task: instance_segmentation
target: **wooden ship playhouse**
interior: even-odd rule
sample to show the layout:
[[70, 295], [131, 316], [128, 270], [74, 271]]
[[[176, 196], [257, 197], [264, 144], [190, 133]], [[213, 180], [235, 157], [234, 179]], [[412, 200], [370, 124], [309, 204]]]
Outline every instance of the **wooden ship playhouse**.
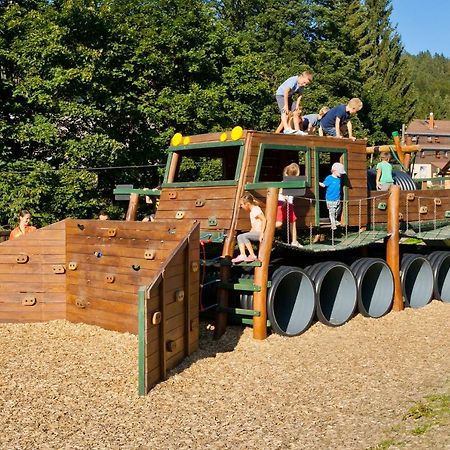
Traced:
[[[381, 317], [393, 308], [422, 307], [434, 298], [450, 303], [450, 191], [440, 187], [436, 189], [419, 189], [406, 171], [419, 146], [400, 146], [397, 136], [393, 146], [366, 148], [366, 141], [312, 136], [295, 136], [247, 130], [236, 127], [232, 131], [186, 137], [176, 134], [171, 143], [155, 222], [135, 222], [139, 195], [149, 195], [148, 189], [116, 189], [115, 194], [131, 194], [126, 222], [67, 219], [17, 239], [0, 244], [0, 322], [22, 322], [61, 319], [98, 325], [107, 329], [139, 334], [139, 393], [144, 394], [184, 358], [198, 348], [199, 314], [215, 317], [215, 337], [221, 337], [228, 322], [251, 324], [255, 339], [265, 339], [268, 330], [287, 336], [300, 335], [316, 319], [330, 326], [341, 326], [357, 312], [370, 317]], [[240, 197], [250, 191], [259, 201], [268, 221], [262, 241], [258, 247], [258, 260], [251, 263], [232, 264], [237, 233], [251, 229], [248, 214], [240, 208]], [[340, 161], [347, 171], [342, 180], [342, 209], [338, 231], [331, 231], [323, 191], [319, 184], [330, 172], [331, 164]], [[375, 190], [374, 174], [367, 170], [367, 156], [388, 149], [402, 169], [394, 172], [395, 185], [388, 193]], [[274, 230], [279, 189], [295, 194], [294, 205], [301, 248], [292, 246], [287, 226]], [[300, 166], [300, 177], [283, 179], [283, 168], [293, 162]], [[403, 240], [416, 243], [404, 246]]]

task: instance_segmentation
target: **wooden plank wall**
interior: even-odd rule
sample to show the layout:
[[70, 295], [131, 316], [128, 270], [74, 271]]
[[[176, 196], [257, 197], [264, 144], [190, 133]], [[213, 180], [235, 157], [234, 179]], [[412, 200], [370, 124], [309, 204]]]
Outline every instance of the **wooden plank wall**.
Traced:
[[[208, 187], [176, 188], [166, 188], [161, 190], [160, 202], [156, 214], [156, 219], [169, 219], [176, 220], [176, 213], [179, 211], [184, 213], [184, 219], [192, 220], [195, 219], [199, 221], [202, 229], [207, 230], [229, 229], [230, 227], [237, 187], [235, 186], [212, 186]], [[210, 217], [216, 219], [217, 225], [211, 225], [207, 222]], [[201, 207], [199, 201], [203, 202]]]
[[[65, 292], [66, 278], [66, 273], [55, 273], [54, 268], [65, 267], [65, 220], [43, 228], [10, 241], [0, 243], [0, 322], [36, 322], [62, 319], [66, 318], [66, 296]], [[23, 305], [24, 299], [35, 299], [36, 303], [32, 305]], [[22, 258], [25, 263], [18, 263], [17, 258]]]
[[[137, 293], [139, 286], [150, 284], [158, 273], [162, 265], [191, 227], [192, 221], [186, 219], [175, 223], [171, 221], [143, 222], [67, 220], [67, 319], [73, 322], [81, 322], [100, 326], [106, 329], [124, 332], [138, 333], [137, 316]], [[146, 259], [146, 251], [154, 252], [154, 259]], [[70, 269], [76, 265], [75, 270]]]
[[[145, 383], [147, 391], [155, 384], [166, 377], [168, 371], [181, 362], [185, 357], [198, 349], [199, 331], [199, 285], [200, 279], [199, 256], [199, 233], [200, 227], [197, 225], [190, 234], [189, 239], [176, 249], [172, 256], [167, 260], [161, 272], [161, 276], [158, 280], [147, 292], [145, 320], [146, 339], [145, 362]], [[154, 323], [153, 318], [156, 313], [161, 313], [161, 322]], [[177, 295], [181, 290], [184, 295], [183, 300], [177, 299]]]
[[[401, 221], [416, 222], [420, 220], [423, 221], [444, 220], [450, 220], [445, 218], [445, 212], [450, 210], [450, 190], [415, 190], [411, 191], [400, 191], [400, 207]], [[371, 223], [375, 214], [375, 223], [387, 223], [387, 210], [382, 210], [378, 209], [378, 204], [387, 202], [387, 198], [379, 198], [381, 191], [370, 191], [370, 196], [375, 198], [369, 202], [368, 219], [368, 223]], [[427, 212], [420, 214], [419, 209], [424, 206], [427, 207]], [[408, 200], [408, 194], [414, 194], [413, 200]], [[439, 200], [442, 205], [435, 205], [435, 199]]]

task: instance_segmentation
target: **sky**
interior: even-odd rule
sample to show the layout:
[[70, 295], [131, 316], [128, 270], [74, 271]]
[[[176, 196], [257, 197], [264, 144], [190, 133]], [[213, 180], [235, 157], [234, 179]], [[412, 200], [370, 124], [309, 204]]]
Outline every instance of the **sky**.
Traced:
[[430, 51], [431, 54], [438, 53], [450, 58], [450, 0], [392, 0], [393, 11], [391, 17], [391, 21], [394, 26], [397, 25], [397, 30], [401, 36], [405, 51], [411, 54], [417, 54], [422, 51]]

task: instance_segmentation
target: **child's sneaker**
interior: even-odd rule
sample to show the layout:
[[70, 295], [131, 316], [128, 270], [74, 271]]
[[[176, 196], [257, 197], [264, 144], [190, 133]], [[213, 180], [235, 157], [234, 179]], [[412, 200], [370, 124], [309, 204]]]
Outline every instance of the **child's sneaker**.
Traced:
[[299, 248], [300, 248], [304, 247], [297, 241], [292, 241], [291, 244], [291, 246]]
[[241, 254], [237, 256], [238, 257], [232, 259], [231, 262], [234, 264], [236, 264], [244, 262], [246, 260], [246, 256]]
[[301, 130], [297, 130], [293, 132], [295, 133], [293, 134], [300, 135], [304, 135], [302, 136], [308, 135], [308, 133]]
[[283, 133], [286, 134], [294, 134], [295, 132], [296, 131], [290, 128], [285, 128], [287, 129], [284, 129]]
[[246, 263], [250, 263], [256, 261], [257, 259], [258, 258], [254, 255], [250, 255], [246, 257], [245, 260]]

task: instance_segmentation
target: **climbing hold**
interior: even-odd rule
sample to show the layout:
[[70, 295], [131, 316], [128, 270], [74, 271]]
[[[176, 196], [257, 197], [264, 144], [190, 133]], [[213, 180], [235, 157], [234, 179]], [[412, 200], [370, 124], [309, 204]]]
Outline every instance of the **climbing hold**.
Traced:
[[184, 299], [184, 294], [185, 296], [184, 290], [176, 290], [175, 293], [175, 301], [178, 302], [182, 302]]
[[86, 308], [87, 304], [86, 300], [82, 299], [76, 299], [75, 302], [75, 306], [82, 309]]
[[441, 206], [442, 204], [441, 199], [439, 198], [434, 198], [434, 204], [437, 206]]
[[407, 196], [406, 195], [408, 201], [413, 201], [415, 198], [415, 194], [413, 193], [408, 193]]
[[115, 228], [109, 228], [107, 233], [108, 233], [109, 238], [110, 237], [115, 237], [117, 233], [117, 229]]
[[419, 210], [419, 213], [422, 214], [427, 214], [428, 212], [428, 207], [426, 206], [421, 206]]
[[162, 317], [161, 312], [157, 311], [152, 315], [152, 323], [153, 325], [157, 325], [161, 323], [161, 321]]
[[197, 261], [192, 261], [191, 264], [191, 268], [192, 272], [196, 273], [197, 271], [198, 273], [199, 267], [199, 262]]
[[185, 215], [185, 212], [183, 211], [177, 211], [175, 215], [175, 218], [178, 219], [183, 219]]
[[21, 254], [16, 257], [16, 262], [19, 264], [24, 264], [28, 262], [29, 258], [29, 256], [25, 254]]
[[69, 270], [73, 270], [72, 271], [77, 269], [77, 263], [75, 262], [69, 262], [68, 266]]
[[63, 274], [67, 271], [66, 270], [64, 266], [65, 265], [53, 265], [52, 268], [54, 274]]
[[103, 255], [104, 254], [100, 251], [95, 251], [94, 254], [97, 258], [101, 258]]
[[82, 224], [77, 224], [77, 226], [82, 232], [85, 228], [86, 227]]
[[147, 260], [154, 260], [155, 258], [156, 253], [154, 249], [146, 249], [144, 253], [144, 258]]
[[176, 351], [177, 347], [176, 341], [170, 340], [166, 342], [166, 349], [168, 352], [172, 352]]
[[115, 276], [111, 274], [108, 275], [107, 274], [105, 278], [107, 283], [114, 283], [115, 279]]
[[140, 270], [140, 265], [133, 265], [131, 266], [133, 270], [138, 271]]
[[25, 306], [33, 306], [37, 303], [37, 299], [34, 297], [25, 297], [22, 301], [22, 305]]
[[175, 191], [170, 191], [168, 194], [169, 199], [176, 199], [177, 197], [177, 192]]

